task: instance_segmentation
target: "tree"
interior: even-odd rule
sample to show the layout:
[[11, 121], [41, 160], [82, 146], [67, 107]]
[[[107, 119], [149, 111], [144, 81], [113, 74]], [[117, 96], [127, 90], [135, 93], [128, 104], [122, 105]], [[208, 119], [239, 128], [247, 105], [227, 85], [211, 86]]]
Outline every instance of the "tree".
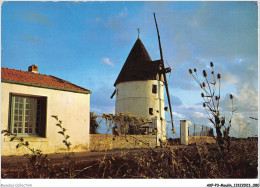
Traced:
[[147, 119], [141, 116], [133, 115], [128, 112], [126, 113], [107, 114], [103, 113], [101, 117], [103, 121], [104, 119], [105, 121], [105, 122], [108, 127], [108, 132], [111, 130], [112, 126], [117, 127], [120, 133], [123, 134], [130, 134], [134, 135], [139, 134], [143, 134], [144, 131], [141, 129], [141, 125], [147, 124]]
[[93, 113], [95, 112], [90, 112], [90, 134], [98, 134], [98, 130], [100, 126], [100, 124], [103, 120], [105, 122], [106, 126], [108, 126], [107, 130], [107, 134], [111, 129], [116, 128], [118, 133], [125, 134], [130, 134], [134, 135], [143, 134], [145, 130], [140, 126], [147, 124], [147, 119], [141, 116], [134, 115], [129, 113], [129, 112], [124, 113], [108, 114], [104, 113], [100, 116]]
[[202, 97], [204, 101], [203, 106], [204, 107], [210, 121], [214, 126], [216, 130], [217, 136], [217, 142], [223, 152], [225, 145], [226, 145], [228, 150], [229, 150], [230, 142], [229, 132], [231, 127], [232, 117], [235, 110], [234, 111], [233, 104], [233, 96], [234, 95], [230, 94], [230, 99], [232, 102], [232, 111], [231, 116], [228, 122], [229, 123], [226, 123], [226, 119], [220, 112], [220, 102], [221, 94], [220, 96], [221, 80], [221, 75], [217, 73], [217, 78], [214, 71], [214, 65], [211, 61], [210, 63], [212, 79], [213, 80], [209, 80], [208, 77], [206, 70], [203, 70], [202, 74], [204, 78], [204, 82], [201, 81], [198, 76], [196, 68], [192, 69], [189, 69], [189, 73], [191, 74], [202, 90], [201, 97]]
[[98, 130], [100, 126], [99, 125], [97, 122], [97, 118], [100, 116], [97, 115], [93, 113], [95, 112], [90, 112], [90, 134], [98, 134]]

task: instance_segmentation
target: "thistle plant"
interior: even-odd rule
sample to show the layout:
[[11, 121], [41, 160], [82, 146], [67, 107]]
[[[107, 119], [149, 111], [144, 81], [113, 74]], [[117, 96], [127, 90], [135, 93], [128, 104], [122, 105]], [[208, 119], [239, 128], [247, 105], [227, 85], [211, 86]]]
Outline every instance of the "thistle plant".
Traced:
[[213, 62], [210, 62], [211, 72], [211, 76], [212, 78], [213, 79], [209, 80], [206, 70], [203, 70], [202, 74], [204, 78], [204, 81], [201, 81], [197, 73], [197, 69], [195, 67], [193, 70], [189, 68], [189, 72], [193, 77], [202, 90], [201, 97], [202, 97], [204, 101], [203, 106], [208, 116], [208, 118], [212, 124], [213, 124], [216, 129], [217, 137], [217, 142], [223, 152], [225, 143], [227, 146], [228, 151], [229, 150], [230, 142], [229, 133], [231, 125], [233, 113], [234, 113], [233, 100], [233, 96], [234, 95], [230, 94], [230, 99], [232, 102], [232, 113], [227, 125], [225, 117], [221, 115], [220, 110], [220, 103], [221, 95], [220, 91], [221, 87], [221, 74], [215, 74]]

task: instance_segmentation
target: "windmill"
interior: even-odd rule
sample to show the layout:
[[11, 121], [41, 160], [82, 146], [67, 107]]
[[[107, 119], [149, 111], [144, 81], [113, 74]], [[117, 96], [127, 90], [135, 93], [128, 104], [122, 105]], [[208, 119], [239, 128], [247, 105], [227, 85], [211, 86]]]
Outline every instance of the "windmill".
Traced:
[[142, 42], [140, 38], [140, 30], [138, 27], [138, 37], [127, 58], [114, 84], [116, 88], [113, 93], [111, 97], [112, 99], [116, 95], [116, 104], [115, 111], [116, 113], [125, 112], [129, 112], [136, 115], [143, 116], [152, 121], [153, 123], [149, 125], [148, 130], [152, 135], [151, 130], [156, 128], [157, 132], [158, 138], [162, 140], [166, 140], [166, 129], [165, 112], [163, 111], [168, 111], [168, 107], [164, 107], [164, 85], [165, 87], [170, 110], [172, 129], [173, 133], [175, 133], [172, 114], [172, 107], [171, 107], [169, 91], [166, 74], [172, 72], [170, 67], [165, 68], [164, 63], [159, 33], [157, 24], [156, 19], [154, 14], [155, 21], [158, 35], [160, 52], [161, 59], [153, 61], [150, 56]]
[[163, 55], [161, 46], [160, 37], [159, 31], [156, 19], [155, 13], [152, 14], [154, 14], [154, 18], [156, 26], [158, 36], [159, 48], [160, 50], [161, 64], [162, 69], [161, 74], [163, 74], [165, 85], [166, 92], [169, 106], [170, 110], [170, 114], [172, 127], [172, 132], [175, 133], [174, 125], [173, 120], [172, 109], [171, 105], [169, 92], [167, 80], [166, 73], [167, 73], [171, 72], [171, 68], [170, 67], [166, 68], [165, 69]]

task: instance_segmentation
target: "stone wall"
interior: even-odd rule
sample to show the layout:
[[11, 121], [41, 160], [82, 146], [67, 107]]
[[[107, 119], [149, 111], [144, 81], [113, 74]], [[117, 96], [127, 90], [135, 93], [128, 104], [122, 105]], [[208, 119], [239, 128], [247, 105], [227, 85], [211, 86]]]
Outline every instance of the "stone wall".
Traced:
[[213, 137], [207, 136], [189, 136], [188, 139], [188, 144], [193, 144], [200, 145], [204, 144], [209, 143], [209, 144], [216, 143], [216, 141]]
[[156, 147], [156, 135], [122, 135], [118, 136], [101, 134], [90, 134], [90, 148], [89, 146], [90, 151], [101, 151], [106, 150], [121, 149], [126, 148], [130, 149], [137, 148], [152, 148]]

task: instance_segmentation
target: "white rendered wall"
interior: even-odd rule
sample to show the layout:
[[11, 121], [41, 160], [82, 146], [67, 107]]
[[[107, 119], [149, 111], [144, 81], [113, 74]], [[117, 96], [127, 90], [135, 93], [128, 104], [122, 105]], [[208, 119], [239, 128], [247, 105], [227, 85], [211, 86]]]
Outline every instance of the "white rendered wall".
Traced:
[[[10, 98], [10, 94], [18, 94], [32, 96], [38, 96], [47, 97], [46, 131], [46, 137], [24, 137], [24, 139], [29, 141], [30, 145], [31, 146], [37, 149], [41, 149], [45, 153], [50, 153], [63, 150], [66, 148], [62, 140], [64, 139], [61, 135], [57, 133], [60, 128], [54, 125], [58, 122], [50, 116], [54, 115], [58, 115], [59, 119], [63, 121], [63, 126], [67, 129], [66, 133], [70, 136], [69, 140], [72, 144], [72, 151], [79, 151], [88, 149], [89, 141], [89, 127], [90, 123], [89, 119], [90, 105], [90, 94], [83, 94], [57, 90], [34, 87], [15, 84], [5, 83], [1, 82], [1, 129], [4, 130], [8, 128], [8, 124], [9, 110], [10, 107], [9, 102]], [[1, 154], [5, 155], [24, 154], [29, 152], [21, 147], [17, 151], [15, 147], [18, 142], [9, 142], [10, 138], [4, 137], [2, 134], [1, 141]]]
[[[148, 80], [146, 81], [135, 81], [123, 82], [116, 85], [117, 92], [116, 95], [116, 107], [115, 112], [117, 113], [124, 112], [128, 112], [137, 115], [142, 116], [150, 120], [155, 117], [161, 122], [160, 118], [162, 118], [162, 127], [160, 124], [158, 131], [159, 138], [162, 140], [166, 140], [165, 116], [164, 107], [164, 86], [163, 82], [156, 80]], [[157, 94], [152, 93], [152, 89], [153, 85], [157, 85]], [[153, 115], [149, 115], [149, 108], [153, 108]]]

